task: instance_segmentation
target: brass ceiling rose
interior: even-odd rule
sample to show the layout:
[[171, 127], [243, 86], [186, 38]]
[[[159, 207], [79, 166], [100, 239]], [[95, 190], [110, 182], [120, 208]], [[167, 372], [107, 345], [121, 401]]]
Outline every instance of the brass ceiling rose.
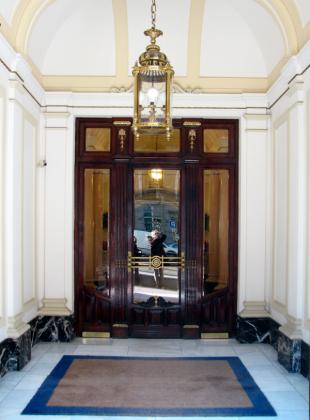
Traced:
[[174, 71], [166, 55], [160, 51], [160, 47], [156, 43], [156, 38], [164, 34], [163, 32], [155, 27], [156, 13], [156, 7], [155, 0], [152, 0], [152, 5], [151, 9], [152, 17], [152, 28], [145, 31], [144, 34], [151, 37], [151, 44], [146, 47], [146, 51], [140, 55], [139, 60], [133, 68], [134, 84], [134, 114], [132, 130], [137, 141], [140, 133], [153, 135], [166, 134], [168, 141], [173, 130], [171, 104]]

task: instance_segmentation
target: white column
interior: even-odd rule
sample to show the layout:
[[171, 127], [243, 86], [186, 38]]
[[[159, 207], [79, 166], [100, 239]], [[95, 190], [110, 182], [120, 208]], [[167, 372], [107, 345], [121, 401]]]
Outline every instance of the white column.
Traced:
[[270, 116], [265, 114], [245, 114], [247, 139], [246, 150], [246, 172], [242, 174], [246, 179], [246, 213], [245, 218], [239, 222], [245, 224], [246, 234], [245, 238], [246, 242], [245, 246], [246, 252], [245, 285], [245, 301], [243, 302], [244, 308], [239, 315], [243, 317], [269, 317], [269, 314], [265, 308], [267, 304], [266, 301], [266, 188], [267, 166], [267, 138], [268, 132], [267, 123]]
[[22, 154], [23, 148], [23, 117], [22, 96], [25, 92], [23, 86], [17, 81], [10, 81], [9, 85], [8, 130], [8, 134], [5, 147], [5, 251], [5, 277], [7, 293], [7, 309], [8, 323], [7, 338], [18, 338], [31, 327], [22, 321], [24, 314], [22, 311], [23, 299], [22, 292], [23, 288], [22, 261], [22, 195], [23, 158]]
[[307, 141], [303, 123], [304, 115], [304, 102], [303, 83], [296, 81], [290, 88], [287, 94], [290, 98], [289, 121], [289, 148], [288, 197], [288, 271], [287, 300], [286, 307], [287, 311], [286, 318], [288, 322], [279, 329], [290, 339], [302, 339], [302, 329], [303, 291], [305, 288], [306, 264], [306, 208], [307, 188], [306, 184], [307, 164]]
[[66, 246], [67, 240], [66, 236], [67, 228], [66, 211], [67, 175], [67, 120], [70, 114], [66, 112], [50, 112], [44, 114], [46, 121], [46, 142], [45, 149], [46, 153], [45, 184], [45, 249], [44, 256], [45, 260], [44, 283], [44, 297], [42, 300], [44, 306], [38, 311], [38, 315], [69, 315], [73, 312], [67, 308], [66, 284], [68, 282], [72, 283], [73, 279], [68, 279], [66, 275], [66, 266], [71, 263], [66, 260], [67, 253]]

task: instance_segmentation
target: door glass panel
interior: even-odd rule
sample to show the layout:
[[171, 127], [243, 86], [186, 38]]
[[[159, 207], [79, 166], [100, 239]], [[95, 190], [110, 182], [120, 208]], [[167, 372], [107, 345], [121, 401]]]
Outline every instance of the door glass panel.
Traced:
[[180, 152], [180, 129], [174, 129], [172, 133], [169, 142], [165, 134], [158, 135], [140, 134], [139, 140], [134, 139], [134, 152], [156, 152], [160, 153], [165, 152]]
[[109, 169], [86, 169], [84, 175], [85, 188], [84, 189], [85, 193], [84, 201], [85, 205], [84, 212], [84, 253], [83, 276], [84, 284], [89, 287], [105, 295], [109, 295], [109, 207], [110, 173]]
[[110, 128], [87, 128], [86, 131], [86, 151], [98, 152], [101, 151], [108, 152], [110, 151], [111, 137], [111, 132]]
[[229, 217], [229, 175], [228, 170], [205, 170], [204, 173], [204, 285], [203, 289], [205, 295], [224, 288], [228, 285], [228, 239]]
[[[180, 260], [178, 247], [179, 235], [179, 206], [180, 170], [166, 170], [155, 169], [151, 170], [134, 170], [134, 249], [132, 254], [140, 263], [133, 268], [133, 276], [134, 280], [133, 297], [134, 302], [146, 302], [150, 297], [157, 296], [161, 297], [168, 302], [179, 303], [179, 288]], [[154, 266], [163, 268], [154, 269]]]
[[228, 153], [229, 151], [228, 134], [228, 130], [214, 129], [204, 129], [203, 132], [204, 149], [204, 153]]

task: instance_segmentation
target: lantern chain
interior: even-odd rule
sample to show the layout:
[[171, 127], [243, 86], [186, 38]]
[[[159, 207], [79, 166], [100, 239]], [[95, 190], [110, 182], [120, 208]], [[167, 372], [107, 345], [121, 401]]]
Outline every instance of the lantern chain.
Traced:
[[156, 15], [156, 5], [155, 0], [152, 0], [151, 12], [152, 24], [152, 28], [155, 29]]

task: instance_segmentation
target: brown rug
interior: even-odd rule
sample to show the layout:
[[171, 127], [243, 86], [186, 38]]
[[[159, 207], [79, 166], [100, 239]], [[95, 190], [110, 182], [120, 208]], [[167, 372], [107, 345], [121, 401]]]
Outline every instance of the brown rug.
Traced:
[[43, 384], [22, 414], [114, 415], [185, 416], [219, 415], [224, 416], [241, 415], [276, 415], [274, 411], [241, 362], [238, 357], [218, 358], [134, 358], [109, 357], [64, 356], [57, 366]]
[[160, 362], [156, 360], [101, 360], [75, 359], [55, 390], [47, 405], [52, 406], [64, 406], [117, 407], [168, 408], [185, 408], [254, 407], [229, 364], [226, 360], [199, 360], [185, 361], [165, 360]]

